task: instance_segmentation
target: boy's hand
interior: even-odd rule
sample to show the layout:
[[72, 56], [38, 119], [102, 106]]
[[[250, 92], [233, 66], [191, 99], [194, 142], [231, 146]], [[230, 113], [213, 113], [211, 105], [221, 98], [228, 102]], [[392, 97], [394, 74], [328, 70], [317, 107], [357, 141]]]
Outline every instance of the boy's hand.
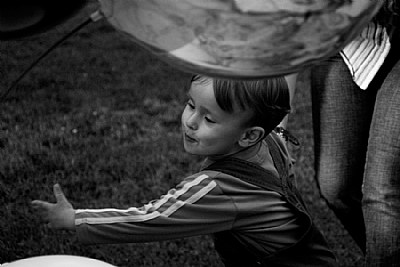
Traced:
[[33, 208], [45, 222], [48, 222], [48, 226], [55, 229], [62, 229], [71, 230], [75, 229], [75, 211], [64, 195], [59, 184], [54, 184], [53, 191], [56, 199], [56, 203], [51, 203], [43, 201], [37, 200], [32, 201]]

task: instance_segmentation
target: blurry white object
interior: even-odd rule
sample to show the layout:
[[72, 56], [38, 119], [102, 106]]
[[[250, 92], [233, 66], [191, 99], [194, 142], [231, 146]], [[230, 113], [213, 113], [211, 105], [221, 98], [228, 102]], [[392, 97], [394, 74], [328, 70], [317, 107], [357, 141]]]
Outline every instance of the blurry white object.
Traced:
[[23, 259], [0, 265], [2, 267], [116, 267], [114, 266], [99, 260], [78, 256], [64, 255], [49, 255], [47, 256], [40, 256]]

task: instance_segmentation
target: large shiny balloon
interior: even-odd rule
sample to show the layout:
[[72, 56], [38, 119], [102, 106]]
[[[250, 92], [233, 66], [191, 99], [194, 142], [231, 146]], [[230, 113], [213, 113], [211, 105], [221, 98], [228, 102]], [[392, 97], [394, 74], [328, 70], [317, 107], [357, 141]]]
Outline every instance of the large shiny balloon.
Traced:
[[183, 70], [217, 76], [239, 78], [255, 78], [287, 74], [299, 71], [307, 66], [336, 53], [355, 37], [379, 9], [382, 1], [374, 0], [99, 0], [102, 12], [113, 26], [155, 54]]
[[62, 255], [49, 255], [47, 256], [40, 256], [23, 259], [4, 264], [0, 264], [1, 267], [60, 267], [116, 267], [114, 266], [99, 260], [83, 257], [78, 256]]

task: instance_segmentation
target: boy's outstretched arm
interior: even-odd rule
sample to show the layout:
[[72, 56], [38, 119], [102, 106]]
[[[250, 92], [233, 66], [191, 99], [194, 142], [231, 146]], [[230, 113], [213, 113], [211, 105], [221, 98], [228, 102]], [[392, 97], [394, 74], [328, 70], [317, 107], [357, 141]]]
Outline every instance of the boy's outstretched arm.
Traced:
[[54, 184], [53, 191], [56, 199], [56, 203], [51, 203], [39, 200], [32, 201], [33, 208], [44, 221], [47, 222], [49, 227], [56, 229], [75, 230], [75, 211], [70, 203], [66, 198], [63, 193], [59, 184]]

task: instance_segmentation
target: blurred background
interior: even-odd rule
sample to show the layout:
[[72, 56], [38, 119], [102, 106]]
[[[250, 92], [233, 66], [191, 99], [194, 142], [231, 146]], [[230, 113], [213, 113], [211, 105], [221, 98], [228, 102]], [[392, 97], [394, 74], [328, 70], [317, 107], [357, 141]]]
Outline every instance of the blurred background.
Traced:
[[[221, 266], [209, 237], [195, 237], [179, 240], [141, 244], [85, 246], [78, 243], [76, 237], [68, 232], [56, 232], [48, 229], [32, 211], [29, 203], [34, 199], [53, 200], [52, 185], [58, 181], [75, 208], [118, 207], [140, 206], [164, 193], [188, 174], [198, 170], [202, 159], [185, 154], [181, 143], [180, 126], [180, 115], [185, 102], [185, 91], [190, 74], [182, 72], [161, 61], [117, 32], [104, 19], [87, 26], [75, 34], [32, 69], [0, 105], [0, 263], [41, 255], [60, 254], [77, 255], [94, 258], [119, 266]], [[319, 195], [314, 181], [311, 106], [309, 87], [309, 70], [305, 69], [300, 75], [288, 129], [302, 142], [300, 147], [290, 147], [296, 162], [296, 171], [299, 187], [316, 223], [320, 227], [338, 258], [341, 266], [361, 266], [361, 253]], [[96, 1], [89, 1], [89, 5], [67, 22], [43, 34], [16, 41], [0, 41], [0, 95], [6, 90], [24, 69], [56, 41], [87, 18], [97, 7]]]

